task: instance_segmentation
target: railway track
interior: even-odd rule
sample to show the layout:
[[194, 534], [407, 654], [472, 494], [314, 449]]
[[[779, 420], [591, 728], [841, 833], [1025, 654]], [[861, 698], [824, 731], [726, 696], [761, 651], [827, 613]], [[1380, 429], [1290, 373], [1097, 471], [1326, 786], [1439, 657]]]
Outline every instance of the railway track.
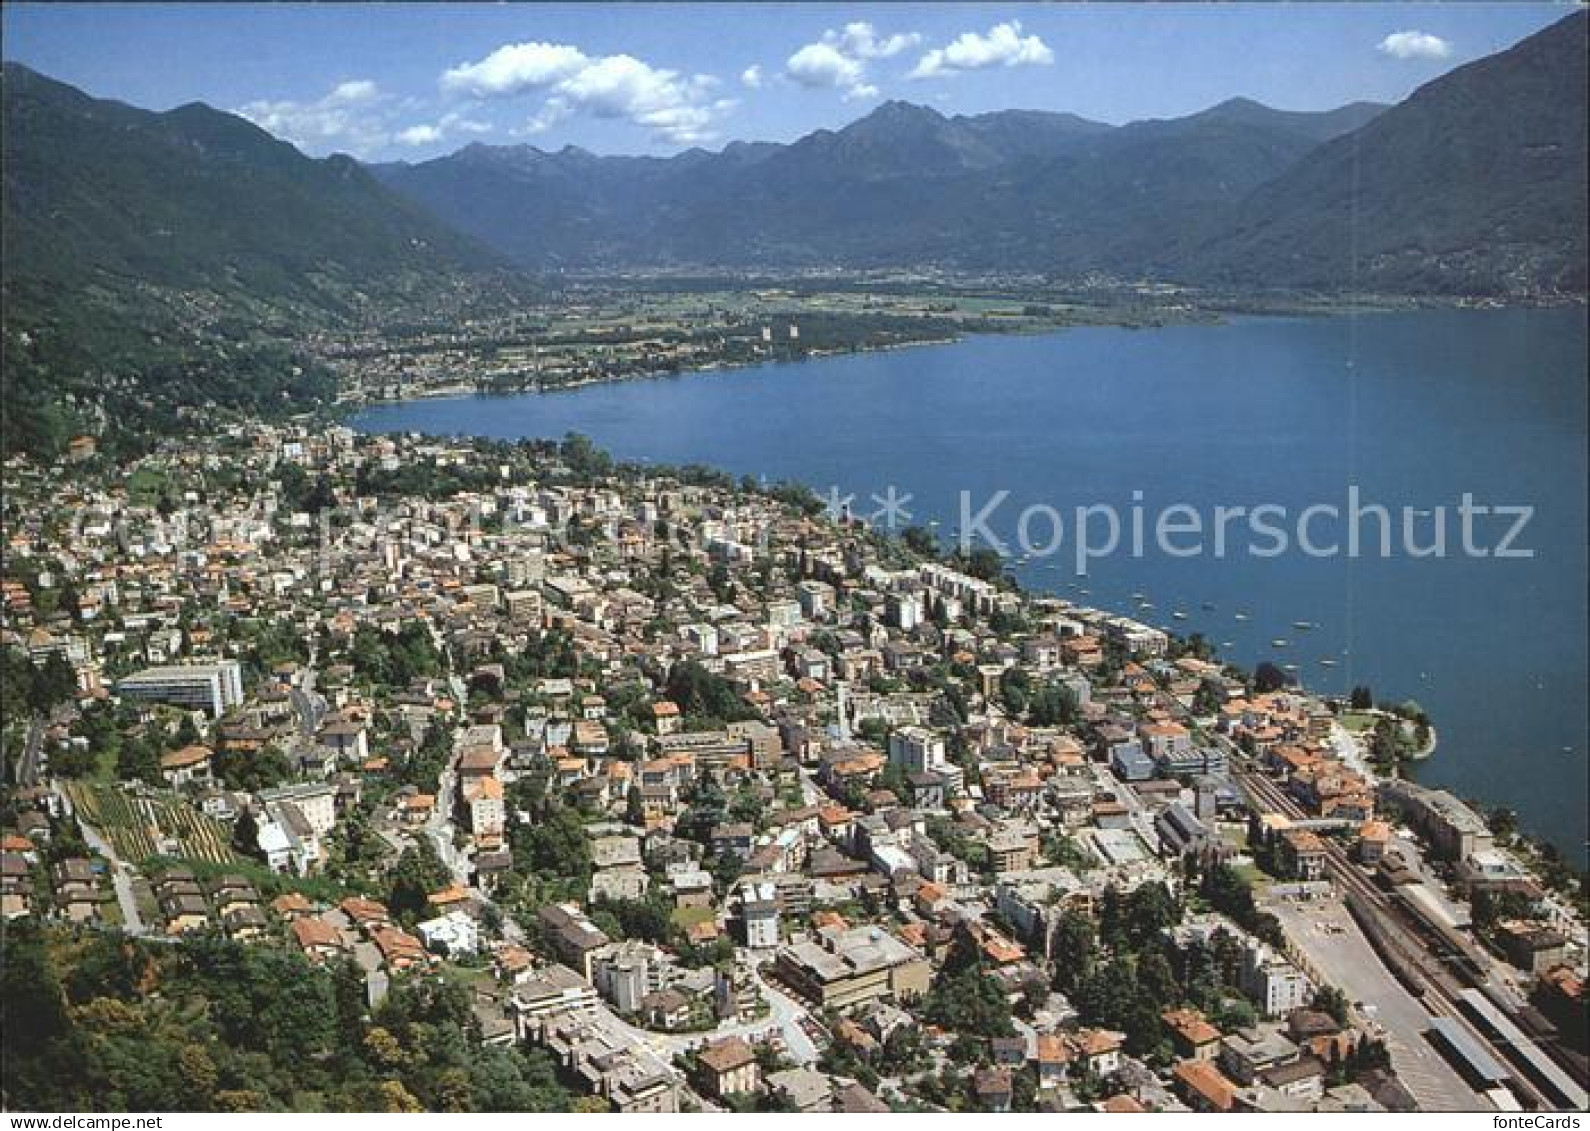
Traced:
[[[1374, 910], [1389, 938], [1422, 984], [1413, 988], [1431, 1014], [1452, 1019], [1512, 1070], [1512, 1084], [1529, 1104], [1539, 1110], [1551, 1110], [1555, 1107], [1530, 1080], [1531, 1065], [1510, 1044], [1499, 1045], [1477, 1028], [1462, 1010], [1460, 993], [1465, 987], [1430, 950], [1419, 932], [1405, 925], [1401, 908], [1351, 861], [1338, 845], [1326, 840], [1326, 870], [1340, 889], [1355, 896]], [[1236, 771], [1236, 780], [1260, 808], [1292, 819], [1307, 820], [1307, 814], [1275, 783], [1252, 771]], [[1478, 982], [1475, 987], [1483, 992], [1487, 988]]]

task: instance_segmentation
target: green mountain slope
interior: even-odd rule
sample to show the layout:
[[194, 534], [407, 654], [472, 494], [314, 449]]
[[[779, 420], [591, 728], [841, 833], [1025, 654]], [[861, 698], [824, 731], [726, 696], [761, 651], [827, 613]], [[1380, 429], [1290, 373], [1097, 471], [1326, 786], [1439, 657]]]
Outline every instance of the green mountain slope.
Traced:
[[48, 450], [71, 428], [106, 426], [125, 415], [169, 419], [178, 405], [269, 406], [287, 396], [307, 403], [328, 393], [324, 375], [311, 375], [282, 342], [290, 332], [366, 320], [395, 303], [420, 302], [494, 266], [491, 255], [385, 188], [348, 157], [314, 161], [241, 119], [195, 104], [158, 114], [95, 98], [10, 63], [0, 78], [3, 113], [3, 234], [8, 446]]
[[552, 154], [530, 147], [473, 147], [418, 165], [384, 165], [375, 170], [384, 182], [525, 266], [689, 263], [736, 267], [838, 263], [855, 266], [939, 263], [968, 267], [1141, 272], [1146, 253], [1160, 250], [1184, 229], [1187, 216], [1251, 190], [1288, 167], [1323, 139], [1357, 127], [1383, 108], [1363, 103], [1324, 113], [1279, 112], [1252, 102], [1231, 102], [1187, 118], [1114, 127], [1065, 114], [1021, 110], [952, 117], [907, 102], [889, 102], [839, 131], [820, 130], [789, 144], [732, 145], [719, 154], [693, 150], [670, 159], [598, 157], [572, 147]]
[[1238, 204], [1171, 268], [1186, 277], [1244, 285], [1515, 294], [1586, 290], [1587, 30], [1590, 14], [1581, 10], [1501, 53], [1464, 66], [1430, 83], [1364, 127], [1323, 145]]

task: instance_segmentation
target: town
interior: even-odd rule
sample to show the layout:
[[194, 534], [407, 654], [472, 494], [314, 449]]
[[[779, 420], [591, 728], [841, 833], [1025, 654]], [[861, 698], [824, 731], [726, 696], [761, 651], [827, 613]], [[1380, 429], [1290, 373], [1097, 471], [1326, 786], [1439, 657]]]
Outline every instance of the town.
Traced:
[[294, 343], [337, 375], [337, 402], [349, 405], [432, 396], [550, 390], [610, 381], [942, 342], [975, 333], [1033, 333], [1089, 324], [1137, 325], [1216, 318], [1220, 295], [1193, 297], [1174, 288], [1122, 285], [1057, 287], [995, 274], [964, 275], [922, 270], [806, 276], [676, 278], [645, 273], [571, 278], [557, 291], [534, 297], [496, 294], [459, 312], [383, 310], [365, 326], [294, 334]]
[[[13, 456], [5, 466], [3, 900], [9, 1088], [24, 1107], [58, 1055], [103, 1055], [100, 1103], [138, 1106], [133, 1072], [104, 1050], [175, 1020], [144, 1000], [142, 984], [209, 988], [232, 970], [253, 1004], [215, 1003], [211, 1018], [263, 1065], [354, 1055], [372, 1091], [348, 1100], [392, 1110], [516, 1110], [535, 1102], [609, 1111], [1517, 1111], [1585, 1106], [1585, 890], [1561, 856], [1521, 837], [1512, 819], [1402, 777], [1396, 756], [1416, 726], [1368, 694], [1322, 699], [1271, 667], [1247, 673], [1220, 662], [1207, 646], [1116, 613], [1017, 589], [989, 550], [950, 553], [921, 529], [897, 539], [825, 509], [805, 488], [741, 483], [711, 472], [620, 466], [583, 438], [515, 444], [365, 434], [306, 422], [230, 424], [121, 463], [79, 436], [58, 465]], [[176, 1055], [192, 1107], [250, 1111], [327, 1102], [288, 1077], [261, 1084], [191, 1041]], [[306, 1026], [265, 1033], [288, 993], [325, 993], [353, 1037]]]

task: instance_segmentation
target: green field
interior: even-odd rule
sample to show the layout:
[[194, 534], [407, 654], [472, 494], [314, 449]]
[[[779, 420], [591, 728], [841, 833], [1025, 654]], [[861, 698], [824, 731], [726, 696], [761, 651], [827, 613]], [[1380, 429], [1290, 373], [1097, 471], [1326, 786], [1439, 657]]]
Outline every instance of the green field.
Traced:
[[1366, 712], [1343, 712], [1338, 720], [1344, 729], [1355, 734], [1372, 729], [1376, 721], [1376, 716]]
[[682, 928], [688, 928], [698, 923], [712, 920], [716, 914], [711, 907], [700, 907], [692, 908], [686, 907], [684, 908], [677, 908], [671, 912], [671, 919], [678, 926]]
[[161, 840], [176, 840], [179, 850], [171, 855], [220, 863], [231, 863], [237, 859], [230, 846], [229, 832], [222, 824], [196, 811], [187, 801], [172, 794], [153, 797], [133, 796], [112, 785], [78, 781], [66, 786], [79, 818], [102, 833], [110, 841], [120, 859], [139, 864], [161, 853]]
[[169, 486], [169, 477], [165, 471], [145, 466], [134, 470], [128, 478], [126, 486], [130, 501], [136, 505], [147, 506], [154, 506], [166, 492]]

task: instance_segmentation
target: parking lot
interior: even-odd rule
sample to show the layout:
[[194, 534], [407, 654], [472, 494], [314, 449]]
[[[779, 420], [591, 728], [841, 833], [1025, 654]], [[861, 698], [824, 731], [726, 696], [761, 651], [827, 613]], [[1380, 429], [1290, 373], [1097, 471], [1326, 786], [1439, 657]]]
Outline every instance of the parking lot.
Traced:
[[1430, 1014], [1386, 969], [1339, 897], [1302, 902], [1274, 901], [1264, 905], [1279, 918], [1287, 934], [1324, 978], [1341, 988], [1388, 1046], [1398, 1078], [1413, 1094], [1424, 1111], [1491, 1111], [1491, 1105], [1469, 1088], [1459, 1075], [1430, 1045], [1423, 1034], [1429, 1026]]

